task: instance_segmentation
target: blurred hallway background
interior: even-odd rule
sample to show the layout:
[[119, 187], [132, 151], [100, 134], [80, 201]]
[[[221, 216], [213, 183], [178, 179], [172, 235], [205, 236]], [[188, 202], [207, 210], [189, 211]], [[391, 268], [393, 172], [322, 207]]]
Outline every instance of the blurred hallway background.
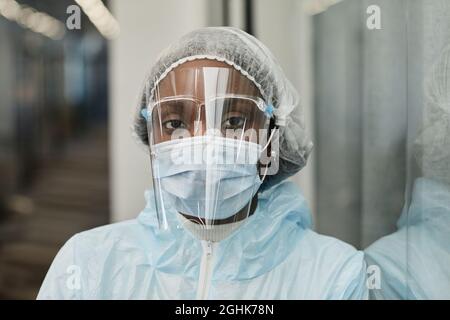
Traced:
[[[61, 246], [74, 234], [109, 222], [109, 173], [107, 128], [108, 84], [107, 65], [108, 61], [107, 42], [88, 19], [83, 19], [83, 28], [59, 35], [55, 39], [33, 31], [5, 17], [14, 17], [14, 5], [7, 1], [0, 1], [0, 186], [0, 298], [19, 299], [34, 299], [51, 262]], [[50, 0], [44, 1], [31, 1], [20, 1], [22, 15], [26, 16], [28, 7], [66, 23], [66, 9], [73, 1]]]
[[[396, 229], [396, 222], [403, 207], [408, 204], [411, 185], [418, 172], [412, 156], [411, 147], [422, 121], [424, 76], [443, 48], [450, 43], [450, 4], [448, 0], [135, 0], [0, 0], [0, 299], [34, 299], [47, 270], [59, 248], [74, 234], [94, 227], [136, 217], [144, 205], [144, 190], [151, 187], [149, 154], [131, 135], [132, 120], [146, 73], [161, 50], [184, 34], [199, 27], [228, 25], [241, 28], [261, 39], [273, 52], [300, 94], [308, 132], [316, 145], [306, 168], [291, 179], [300, 186], [310, 206], [317, 232], [336, 237], [362, 249]], [[383, 29], [373, 31], [366, 28], [367, 7], [373, 3], [381, 8]], [[69, 30], [67, 26], [68, 8], [74, 5], [81, 9], [80, 29]]]
[[66, 240], [78, 232], [108, 223], [109, 205], [108, 167], [105, 165], [108, 161], [106, 145], [106, 131], [104, 127], [90, 129], [83, 138], [70, 141], [66, 144], [64, 154], [56, 158], [48, 158], [42, 161], [37, 175], [28, 191], [20, 195], [15, 195], [10, 205], [20, 213], [13, 213], [1, 227], [2, 241], [0, 255], [0, 298], [25, 299], [34, 298], [53, 257]]

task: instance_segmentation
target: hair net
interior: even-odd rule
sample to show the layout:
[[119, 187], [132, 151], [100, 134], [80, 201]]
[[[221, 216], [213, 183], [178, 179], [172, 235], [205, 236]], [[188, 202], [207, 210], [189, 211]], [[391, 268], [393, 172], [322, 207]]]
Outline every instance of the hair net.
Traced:
[[267, 47], [254, 37], [239, 29], [230, 27], [209, 27], [196, 30], [187, 34], [163, 51], [152, 68], [146, 80], [142, 94], [139, 109], [135, 117], [134, 129], [136, 134], [144, 144], [148, 145], [148, 139], [146, 121], [141, 116], [141, 109], [145, 108], [153, 97], [153, 91], [156, 85], [173, 69], [184, 62], [199, 59], [211, 59], [227, 63], [239, 71], [257, 86], [267, 104], [273, 104], [275, 123], [280, 128], [279, 147], [279, 166], [278, 173], [267, 178], [262, 188], [273, 185], [301, 170], [305, 165], [312, 148], [312, 142], [307, 139], [303, 117], [303, 111], [299, 105], [298, 94]]
[[424, 116], [423, 130], [416, 141], [415, 149], [417, 160], [422, 169], [424, 176], [445, 182], [450, 184], [450, 45], [443, 51], [436, 62], [433, 66], [427, 79], [425, 92], [427, 101]]

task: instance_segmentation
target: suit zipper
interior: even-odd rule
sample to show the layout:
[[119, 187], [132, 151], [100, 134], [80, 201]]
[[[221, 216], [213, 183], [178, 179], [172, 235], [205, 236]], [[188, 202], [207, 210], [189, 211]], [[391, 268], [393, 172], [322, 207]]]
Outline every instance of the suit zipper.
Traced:
[[202, 250], [202, 254], [199, 277], [197, 293], [197, 300], [204, 300], [208, 298], [209, 289], [211, 280], [212, 272], [212, 268], [214, 248], [214, 243], [210, 241], [201, 240]]

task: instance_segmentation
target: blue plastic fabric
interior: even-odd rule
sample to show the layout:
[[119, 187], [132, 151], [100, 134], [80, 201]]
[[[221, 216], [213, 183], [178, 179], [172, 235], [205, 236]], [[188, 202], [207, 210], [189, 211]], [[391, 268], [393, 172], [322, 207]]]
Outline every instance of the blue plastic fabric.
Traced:
[[[240, 228], [218, 244], [213, 256], [213, 266], [207, 299], [366, 299], [368, 294], [365, 284], [366, 272], [363, 253], [336, 239], [318, 234], [311, 230], [311, 216], [304, 199], [293, 183], [284, 182], [259, 194], [257, 209]], [[201, 243], [182, 227], [174, 228], [169, 231], [159, 231], [155, 210], [152, 191], [146, 191], [147, 206], [136, 219], [101, 227], [74, 235], [63, 247], [57, 255], [40, 289], [38, 299], [196, 299], [202, 251]], [[79, 281], [74, 280], [73, 269], [78, 270]], [[175, 212], [169, 219], [179, 219]]]
[[410, 207], [405, 207], [397, 224], [398, 230], [394, 233], [379, 240], [366, 249], [367, 264], [376, 264], [381, 270], [381, 289], [371, 290], [371, 297], [378, 299], [450, 299], [450, 186], [444, 183], [425, 178], [420, 178], [415, 181]]

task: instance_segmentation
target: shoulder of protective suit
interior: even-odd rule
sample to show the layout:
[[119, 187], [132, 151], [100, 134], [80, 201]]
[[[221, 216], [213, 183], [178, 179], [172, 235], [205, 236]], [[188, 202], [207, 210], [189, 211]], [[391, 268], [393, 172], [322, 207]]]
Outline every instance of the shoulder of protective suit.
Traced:
[[307, 230], [300, 244], [298, 251], [303, 251], [301, 255], [314, 265], [313, 269], [326, 278], [321, 280], [334, 284], [327, 294], [329, 299], [366, 299], [368, 296], [368, 291], [366, 287], [366, 264], [363, 252], [344, 242], [335, 238], [329, 236], [321, 235], [311, 230]]
[[[133, 242], [133, 248], [140, 243], [145, 243], [145, 241], [139, 241], [135, 238], [143, 235], [142, 226], [135, 220], [128, 221], [106, 225], [82, 232], [74, 235], [61, 247], [48, 271], [40, 290], [37, 299], [83, 299], [97, 297], [96, 292], [100, 287], [96, 280], [102, 271], [104, 264], [100, 262], [119, 258], [116, 253], [130, 247], [130, 241]], [[129, 254], [130, 258], [137, 255], [136, 251], [131, 250]], [[76, 277], [80, 277], [77, 285]]]
[[102, 249], [106, 246], [113, 246], [121, 242], [133, 242], [134, 244], [139, 243], [138, 239], [144, 232], [142, 225], [135, 219], [134, 219], [124, 221], [105, 225], [81, 232], [73, 236], [71, 240], [77, 245], [77, 249], [87, 249], [93, 251], [97, 248]]
[[132, 219], [123, 221], [120, 222], [112, 223], [100, 226], [87, 230], [81, 232], [76, 234], [77, 238], [84, 237], [88, 238], [95, 236], [107, 236], [109, 235], [114, 236], [118, 236], [124, 232], [129, 230], [127, 229], [136, 227], [137, 223], [136, 219]]

